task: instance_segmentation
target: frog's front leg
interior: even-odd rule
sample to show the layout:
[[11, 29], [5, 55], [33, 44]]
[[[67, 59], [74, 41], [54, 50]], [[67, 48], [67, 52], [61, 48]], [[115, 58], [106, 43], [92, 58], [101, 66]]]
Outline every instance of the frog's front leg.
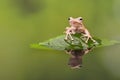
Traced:
[[69, 40], [67, 39], [70, 38], [70, 40], [75, 40], [71, 37], [73, 36], [71, 35], [73, 31], [72, 30], [70, 27], [67, 27], [65, 32], [66, 34], [65, 40]]
[[68, 35], [67, 33], [64, 39], [67, 40], [68, 40]]
[[71, 35], [70, 33], [69, 36], [72, 41], [74, 40], [72, 36]]
[[70, 33], [67, 33], [65, 37], [65, 40], [69, 40], [67, 39], [70, 38], [70, 40], [74, 40]]

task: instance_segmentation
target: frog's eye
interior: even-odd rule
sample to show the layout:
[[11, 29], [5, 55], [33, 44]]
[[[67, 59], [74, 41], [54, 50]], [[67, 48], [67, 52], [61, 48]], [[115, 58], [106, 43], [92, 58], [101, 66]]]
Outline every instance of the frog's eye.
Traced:
[[79, 20], [83, 20], [81, 17]]
[[82, 17], [78, 17], [78, 20], [82, 21], [84, 19]]
[[67, 19], [70, 20], [70, 17]]
[[74, 18], [70, 17], [69, 16], [68, 20], [72, 20]]

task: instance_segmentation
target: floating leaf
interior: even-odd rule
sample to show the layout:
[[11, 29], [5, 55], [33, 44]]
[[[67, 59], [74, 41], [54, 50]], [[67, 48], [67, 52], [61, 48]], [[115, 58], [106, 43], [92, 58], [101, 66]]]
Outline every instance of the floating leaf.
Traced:
[[92, 42], [94, 41], [89, 40], [87, 44], [84, 42], [85, 41], [80, 38], [79, 37], [81, 36], [75, 35], [73, 36], [74, 40], [73, 42], [72, 40], [72, 42], [68, 40], [69, 41], [65, 41], [65, 39], [64, 41], [65, 35], [60, 35], [62, 36], [59, 36], [55, 38], [53, 38], [44, 42], [42, 42], [38, 44], [31, 44], [31, 48], [42, 49], [51, 49], [60, 50], [73, 49], [73, 50], [76, 49], [83, 49], [93, 47], [93, 46], [97, 47], [101, 47], [113, 45], [119, 43], [120, 43], [120, 42], [113, 40], [102, 39], [94, 38], [92, 39], [96, 40], [96, 43]]
[[45, 47], [47, 46], [42, 46], [37, 43], [35, 44], [31, 44], [30, 46], [31, 48], [42, 49], [46, 50], [50, 50], [52, 49]]
[[52, 49], [59, 50], [64, 50], [69, 47], [69, 43], [68, 45], [64, 40], [65, 35], [64, 37], [64, 35], [57, 37], [44, 42], [38, 44], [41, 46], [45, 46]]
[[120, 42], [115, 40], [113, 40], [101, 39], [102, 42], [100, 46], [97, 47], [100, 47], [111, 46], [111, 45], [120, 44]]

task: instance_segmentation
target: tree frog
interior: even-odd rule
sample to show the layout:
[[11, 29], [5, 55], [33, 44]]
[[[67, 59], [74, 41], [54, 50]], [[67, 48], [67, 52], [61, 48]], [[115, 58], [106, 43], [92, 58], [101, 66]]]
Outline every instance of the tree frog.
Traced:
[[90, 38], [94, 43], [95, 41], [92, 37], [87, 29], [87, 27], [86, 29], [84, 25], [83, 24], [83, 18], [82, 17], [74, 18], [70, 17], [68, 18], [70, 26], [71, 27], [66, 27], [66, 32], [65, 30], [66, 35], [65, 40], [68, 40], [70, 38], [72, 40], [74, 40], [71, 35], [76, 33], [80, 33], [84, 36], [81, 37], [86, 37], [86, 42], [85, 40], [86, 44]]

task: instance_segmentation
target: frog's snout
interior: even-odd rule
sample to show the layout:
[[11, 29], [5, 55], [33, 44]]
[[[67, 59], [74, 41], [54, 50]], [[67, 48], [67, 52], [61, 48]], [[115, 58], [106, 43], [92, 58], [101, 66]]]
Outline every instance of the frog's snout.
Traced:
[[70, 23], [73, 24], [77, 24], [81, 23], [81, 21], [75, 20], [71, 20]]

